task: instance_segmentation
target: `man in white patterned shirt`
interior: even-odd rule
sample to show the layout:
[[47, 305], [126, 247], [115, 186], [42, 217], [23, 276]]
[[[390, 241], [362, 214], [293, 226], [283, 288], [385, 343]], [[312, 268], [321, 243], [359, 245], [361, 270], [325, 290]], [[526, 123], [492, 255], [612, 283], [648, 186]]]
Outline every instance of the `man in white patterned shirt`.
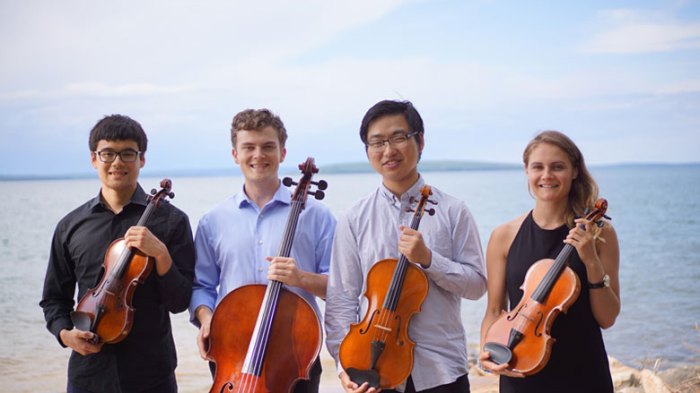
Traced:
[[339, 346], [352, 324], [363, 318], [366, 312], [366, 302], [362, 302], [367, 273], [375, 262], [389, 258], [398, 259], [399, 253], [422, 268], [428, 278], [429, 290], [420, 312], [411, 318], [408, 335], [415, 343], [413, 368], [406, 382], [390, 391], [417, 392], [468, 392], [466, 335], [460, 318], [461, 298], [476, 300], [486, 292], [486, 276], [482, 250], [476, 225], [465, 203], [433, 187], [430, 199], [437, 202], [435, 215], [423, 219], [418, 230], [410, 229], [413, 213], [406, 211], [411, 205], [411, 197], [420, 197], [420, 188], [426, 184], [416, 168], [424, 145], [423, 120], [410, 102], [381, 101], [368, 110], [361, 124], [360, 133], [370, 164], [382, 177], [382, 183], [377, 190], [354, 205], [338, 223], [332, 251], [325, 317], [328, 350], [337, 361], [342, 385], [346, 392], [375, 392], [375, 388], [353, 382], [338, 361]]

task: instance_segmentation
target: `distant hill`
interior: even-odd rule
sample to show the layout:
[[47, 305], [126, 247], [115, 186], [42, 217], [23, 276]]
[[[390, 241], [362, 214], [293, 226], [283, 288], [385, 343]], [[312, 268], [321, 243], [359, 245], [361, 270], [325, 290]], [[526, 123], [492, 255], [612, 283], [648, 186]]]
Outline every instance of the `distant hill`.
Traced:
[[[495, 163], [490, 162], [452, 160], [434, 160], [432, 161], [421, 161], [418, 166], [420, 171], [424, 172], [441, 171], [466, 171], [507, 170], [522, 169], [522, 164]], [[175, 176], [186, 177], [227, 176], [240, 176], [240, 170], [235, 166], [225, 168], [193, 169], [151, 170], [144, 169], [141, 174], [146, 177], [171, 177]], [[368, 162], [354, 162], [336, 164], [322, 165], [319, 170], [324, 174], [372, 173], [373, 169]], [[0, 174], [0, 181], [27, 180], [79, 179], [86, 178], [97, 178], [93, 170], [82, 173], [45, 175], [6, 175]], [[700, 163], [617, 163], [619, 164], [589, 165], [593, 168], [637, 168], [668, 167], [700, 167]], [[296, 166], [287, 165], [280, 167], [280, 173], [285, 175], [294, 174], [299, 172]]]
[[[436, 161], [421, 161], [418, 165], [420, 171], [428, 172], [435, 171], [459, 171], [482, 170], [493, 170], [516, 169], [521, 167], [520, 165], [512, 164], [496, 163], [471, 161], [441, 160]], [[369, 173], [374, 171], [369, 162], [358, 162], [356, 163], [346, 163], [326, 165], [321, 168], [322, 172], [327, 174], [332, 173]]]

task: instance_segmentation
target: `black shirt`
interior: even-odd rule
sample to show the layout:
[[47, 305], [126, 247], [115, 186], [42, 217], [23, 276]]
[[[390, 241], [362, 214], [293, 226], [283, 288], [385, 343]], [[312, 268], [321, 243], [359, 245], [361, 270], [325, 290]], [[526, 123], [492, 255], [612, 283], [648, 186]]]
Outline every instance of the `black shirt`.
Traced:
[[[135, 312], [131, 333], [122, 341], [114, 344], [105, 344], [99, 353], [83, 356], [73, 350], [68, 367], [68, 379], [76, 386], [96, 392], [134, 392], [145, 391], [167, 379], [176, 367], [176, 352], [171, 330], [169, 312], [178, 313], [187, 309], [191, 295], [195, 255], [190, 224], [187, 215], [167, 202], [162, 204], [152, 212], [146, 226], [168, 249], [173, 261], [172, 267], [163, 277], [159, 277], [154, 267], [144, 283], [136, 288], [132, 301]], [[136, 224], [147, 206], [147, 196], [139, 185], [130, 201], [119, 214], [115, 214], [105, 206], [99, 195], [66, 215], [57, 225], [52, 242], [42, 298], [40, 305], [43, 309], [48, 330], [56, 336], [63, 347], [59, 334], [62, 329], [73, 329], [70, 315], [76, 300], [81, 299], [86, 292], [97, 285], [102, 274], [105, 253], [112, 241], [123, 236], [128, 228]], [[78, 297], [74, 298], [76, 281], [78, 285]]]

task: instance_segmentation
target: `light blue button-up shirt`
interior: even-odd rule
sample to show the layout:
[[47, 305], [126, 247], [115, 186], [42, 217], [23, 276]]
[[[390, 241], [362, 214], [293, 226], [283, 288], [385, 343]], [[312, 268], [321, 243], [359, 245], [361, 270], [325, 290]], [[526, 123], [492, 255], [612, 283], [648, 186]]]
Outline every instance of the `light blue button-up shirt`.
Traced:
[[[227, 199], [205, 214], [199, 221], [195, 239], [196, 256], [195, 277], [190, 305], [191, 322], [198, 324], [194, 314], [197, 307], [203, 305], [213, 309], [232, 290], [247, 284], [268, 284], [267, 274], [270, 263], [265, 258], [278, 256], [291, 206], [291, 193], [286, 187], [280, 186], [271, 200], [261, 209], [242, 192]], [[294, 258], [298, 268], [309, 272], [328, 274], [332, 242], [336, 221], [328, 207], [308, 197], [305, 208], [300, 215], [294, 238], [290, 257]], [[320, 317], [319, 309], [313, 295], [299, 288], [287, 287], [308, 301]]]
[[[415, 343], [412, 376], [416, 390], [420, 391], [453, 382], [467, 372], [467, 357], [466, 338], [460, 315], [461, 298], [479, 299], [486, 292], [486, 277], [484, 260], [476, 225], [465, 203], [431, 186], [433, 194], [430, 199], [438, 202], [436, 206], [426, 206], [435, 209], [435, 216], [424, 215], [418, 229], [432, 254], [431, 266], [424, 270], [429, 280], [429, 290], [420, 312], [411, 318], [408, 334]], [[367, 303], [363, 298], [368, 271], [378, 261], [389, 258], [398, 259], [399, 225], [410, 227], [413, 213], [405, 211], [411, 206], [410, 197], [420, 198], [420, 188], [425, 184], [422, 178], [398, 198], [382, 185], [376, 191], [353, 206], [339, 221], [334, 242], [325, 311], [325, 322], [328, 350], [337, 362], [340, 343], [347, 333], [350, 325], [362, 319], [366, 313]]]

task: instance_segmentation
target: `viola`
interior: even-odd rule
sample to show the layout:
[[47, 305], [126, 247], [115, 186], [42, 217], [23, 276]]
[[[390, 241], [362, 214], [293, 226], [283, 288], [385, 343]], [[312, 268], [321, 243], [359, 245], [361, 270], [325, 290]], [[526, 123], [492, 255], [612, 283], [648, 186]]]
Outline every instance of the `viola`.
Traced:
[[[502, 314], [488, 329], [485, 336], [483, 350], [490, 353], [492, 361], [497, 364], [508, 364], [507, 370], [517, 372], [527, 376], [535, 374], [545, 367], [549, 359], [552, 347], [556, 340], [550, 334], [552, 326], [556, 318], [561, 312], [565, 313], [577, 299], [580, 292], [580, 281], [575, 272], [566, 264], [575, 247], [567, 243], [555, 259], [547, 258], [535, 262], [528, 270], [521, 288], [524, 292], [521, 301], [510, 312]], [[599, 226], [603, 225], [602, 217], [608, 218], [605, 214], [608, 205], [606, 200], [601, 198], [596, 201], [594, 210], [587, 214], [586, 219], [594, 222]], [[586, 229], [582, 223], [579, 228]]]
[[[216, 364], [214, 382], [210, 392], [290, 392], [298, 379], [308, 379], [310, 368], [320, 352], [322, 332], [320, 322], [312, 306], [302, 297], [284, 288], [280, 281], [270, 280], [267, 285], [253, 284], [240, 287], [227, 294], [216, 307], [211, 320], [208, 355]], [[318, 170], [310, 157], [298, 167], [304, 174], [297, 184], [290, 178], [282, 179], [285, 186], [297, 185], [292, 198], [291, 207], [278, 256], [289, 257], [299, 217], [305, 206], [307, 194], [313, 195], [317, 199], [323, 199], [327, 183], [323, 180], [315, 182], [310, 179]], [[315, 192], [308, 191], [312, 184], [318, 186]]]
[[[386, 259], [376, 262], [368, 272], [366, 290], [364, 295], [368, 300], [368, 309], [362, 321], [351, 326], [339, 349], [339, 358], [342, 366], [352, 381], [360, 385], [367, 382], [370, 387], [385, 389], [396, 387], [408, 378], [413, 367], [413, 351], [415, 344], [407, 334], [411, 316], [419, 312], [429, 289], [428, 279], [423, 271], [403, 255], [398, 259]], [[421, 196], [414, 211], [410, 228], [417, 230], [424, 212], [434, 216], [435, 209], [426, 209], [426, 203], [438, 204], [428, 198], [432, 194], [430, 186], [426, 185], [421, 189]], [[417, 200], [411, 196], [412, 203]]]
[[[100, 281], [96, 287], [91, 289], [84, 295], [71, 315], [72, 322], [77, 329], [96, 333], [89, 342], [95, 343], [102, 342], [111, 344], [119, 342], [126, 338], [132, 328], [135, 310], [132, 306], [132, 299], [138, 285], [143, 284], [153, 268], [154, 260], [137, 249], [126, 246], [124, 237], [113, 241], [106, 251], [104, 261], [104, 272]], [[161, 190], [152, 189], [148, 205], [136, 225], [144, 226], [155, 209], [163, 202], [167, 202], [166, 197], [174, 198], [171, 179], [163, 179], [160, 183]]]

